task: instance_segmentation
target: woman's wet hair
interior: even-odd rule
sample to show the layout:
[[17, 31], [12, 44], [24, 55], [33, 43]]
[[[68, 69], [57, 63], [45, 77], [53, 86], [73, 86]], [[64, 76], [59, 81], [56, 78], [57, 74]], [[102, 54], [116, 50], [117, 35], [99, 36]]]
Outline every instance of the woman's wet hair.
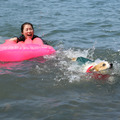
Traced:
[[31, 24], [32, 23], [26, 22], [22, 24], [21, 27], [21, 32], [23, 33], [24, 26], [27, 25], [31, 25], [31, 26], [34, 31], [33, 25]]

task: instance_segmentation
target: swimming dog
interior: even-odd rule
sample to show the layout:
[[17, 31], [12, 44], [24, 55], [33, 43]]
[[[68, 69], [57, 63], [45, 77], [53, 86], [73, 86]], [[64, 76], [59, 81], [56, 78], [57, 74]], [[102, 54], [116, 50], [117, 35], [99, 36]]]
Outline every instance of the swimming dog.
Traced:
[[79, 65], [81, 65], [83, 68], [83, 72], [87, 73], [91, 73], [92, 78], [97, 79], [105, 79], [109, 78], [110, 74], [108, 71], [109, 70], [113, 68], [113, 64], [108, 62], [109, 61], [102, 61], [96, 62], [91, 60], [87, 58], [81, 57], [77, 57], [79, 58], [72, 58], [72, 61], [77, 61]]

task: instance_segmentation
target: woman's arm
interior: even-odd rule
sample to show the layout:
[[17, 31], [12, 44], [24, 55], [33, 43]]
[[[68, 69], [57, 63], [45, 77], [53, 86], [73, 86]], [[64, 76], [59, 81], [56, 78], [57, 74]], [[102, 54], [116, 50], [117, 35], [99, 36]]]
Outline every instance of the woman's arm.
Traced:
[[16, 37], [9, 39], [11, 41], [17, 42], [18, 38]]
[[17, 43], [21, 41], [23, 41], [24, 43], [25, 39], [24, 35], [22, 35], [18, 37], [14, 37], [8, 40], [13, 41], [15, 41]]

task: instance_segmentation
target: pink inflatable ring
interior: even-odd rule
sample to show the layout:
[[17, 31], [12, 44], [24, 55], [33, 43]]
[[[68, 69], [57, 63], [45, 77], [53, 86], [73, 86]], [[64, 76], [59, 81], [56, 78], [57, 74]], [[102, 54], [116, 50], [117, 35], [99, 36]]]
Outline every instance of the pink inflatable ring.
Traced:
[[11, 61], [20, 61], [27, 60], [33, 58], [35, 58], [41, 56], [49, 55], [55, 53], [55, 51], [53, 47], [48, 45], [44, 45], [39, 38], [35, 38], [34, 40], [28, 39], [24, 41], [26, 42], [19, 42], [17, 43], [13, 41], [8, 40], [7, 39], [5, 43], [1, 44], [0, 45], [0, 61], [8, 62]]

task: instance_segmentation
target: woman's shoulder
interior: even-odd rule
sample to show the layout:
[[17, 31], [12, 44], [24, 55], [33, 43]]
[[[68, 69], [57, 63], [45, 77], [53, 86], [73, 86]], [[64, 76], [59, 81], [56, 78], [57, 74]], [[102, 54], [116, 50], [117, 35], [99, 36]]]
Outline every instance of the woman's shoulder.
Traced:
[[39, 36], [35, 35], [33, 35], [32, 41], [34, 38], [38, 38], [36, 37], [41, 38]]
[[17, 42], [21, 41], [25, 41], [25, 39], [24, 35], [19, 35], [21, 36], [17, 37]]

